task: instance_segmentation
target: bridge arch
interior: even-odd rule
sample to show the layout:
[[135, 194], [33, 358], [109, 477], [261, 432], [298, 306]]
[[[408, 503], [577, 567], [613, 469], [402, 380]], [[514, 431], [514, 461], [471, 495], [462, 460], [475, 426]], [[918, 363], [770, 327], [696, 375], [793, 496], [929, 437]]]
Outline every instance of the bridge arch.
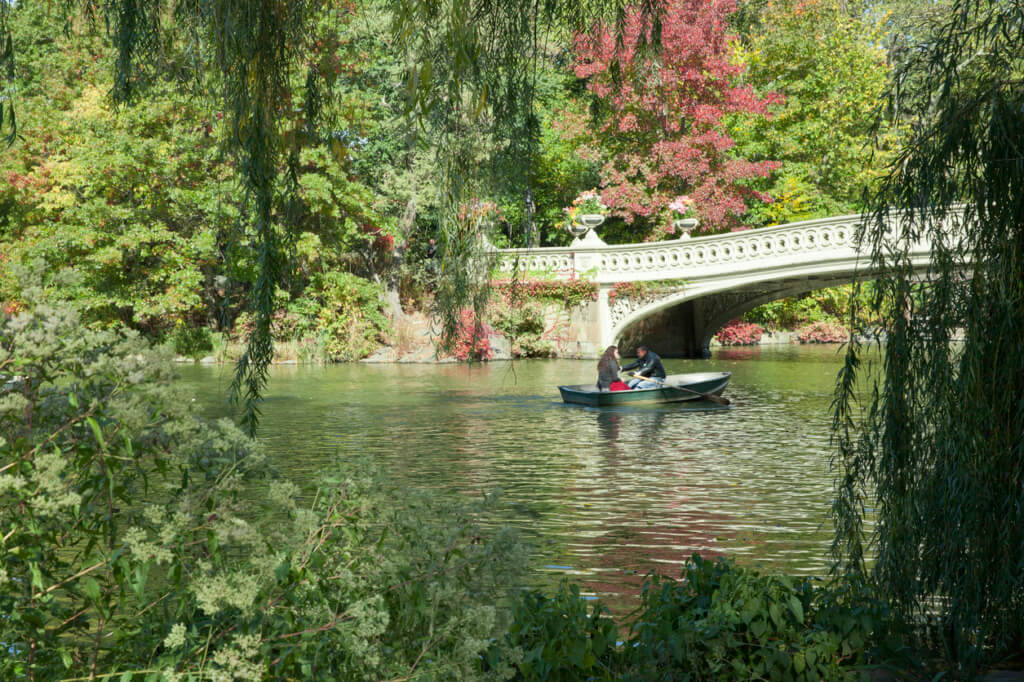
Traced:
[[[611, 335], [616, 343], [636, 324], [659, 314], [667, 316], [665, 333], [650, 342], [665, 350], [666, 356], [699, 357], [708, 355], [711, 338], [723, 325], [762, 304], [788, 297], [798, 296], [829, 287], [874, 279], [875, 274], [855, 257], [847, 260], [798, 268], [772, 274], [763, 272], [739, 273], [712, 281], [703, 281], [652, 297], [641, 302], [616, 300], [610, 307], [612, 326]], [[915, 273], [922, 274], [928, 270], [928, 254], [922, 254], [914, 259]]]
[[[510, 273], [514, 268], [549, 271], [555, 278], [568, 279], [585, 277], [598, 284], [598, 297], [589, 310], [575, 317], [574, 329], [581, 355], [596, 355], [638, 321], [672, 310], [674, 333], [684, 338], [679, 354], [700, 357], [712, 336], [725, 322], [762, 303], [860, 279], [874, 279], [871, 258], [857, 249], [856, 234], [864, 216], [847, 215], [720, 235], [639, 244], [607, 245], [592, 234], [568, 246], [525, 250], [500, 250], [498, 270]], [[909, 251], [915, 271], [926, 272], [931, 256], [931, 244], [923, 240], [908, 244], [899, 236], [896, 214], [890, 227], [891, 248]], [[613, 293], [623, 282], [650, 282], [661, 293], [636, 300]], [[947, 230], [958, 230], [960, 216], [949, 216]]]

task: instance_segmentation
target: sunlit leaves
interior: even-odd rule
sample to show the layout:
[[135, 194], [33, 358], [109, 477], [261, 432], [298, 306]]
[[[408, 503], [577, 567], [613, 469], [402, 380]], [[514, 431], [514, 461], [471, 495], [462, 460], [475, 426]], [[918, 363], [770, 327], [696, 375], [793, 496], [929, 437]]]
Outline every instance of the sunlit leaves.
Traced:
[[734, 127], [740, 150], [754, 157], [776, 159], [783, 162], [771, 181], [754, 183], [771, 194], [774, 202], [753, 208], [752, 218], [760, 224], [779, 224], [807, 218], [849, 213], [859, 208], [863, 191], [876, 179], [891, 153], [892, 136], [888, 125], [883, 125], [877, 138], [872, 135], [877, 113], [882, 104], [889, 74], [881, 44], [882, 29], [867, 18], [851, 16], [831, 0], [814, 0], [810, 2], [769, 2], [758, 16], [758, 27], [740, 49], [740, 56], [748, 66], [747, 81], [760, 90], [778, 92], [786, 98], [773, 107], [771, 118], [737, 118]]
[[[474, 679], [480, 656], [501, 621], [494, 606], [521, 571], [523, 553], [510, 532], [486, 533], [475, 522], [484, 504], [452, 510], [450, 503], [382, 484], [368, 461], [334, 463], [307, 509], [297, 507], [306, 491], [269, 473], [257, 446], [228, 421], [208, 422], [191, 414], [190, 403], [175, 392], [168, 357], [152, 352], [138, 335], [87, 329], [72, 312], [40, 307], [0, 322], [0, 640], [6, 647], [0, 665], [2, 679], [163, 679], [168, 677], [242, 679], [392, 679], [397, 678]], [[19, 410], [3, 409], [17, 395]]]
[[[206, 277], [217, 265], [228, 227], [237, 214], [229, 168], [219, 163], [217, 147], [198, 111], [166, 91], [152, 92], [149, 107], [116, 111], [107, 107], [100, 90], [86, 85], [67, 113], [41, 131], [42, 121], [32, 121], [26, 131], [27, 139], [0, 164], [1, 172], [17, 174], [24, 188], [16, 194], [17, 207], [12, 243], [7, 251], [13, 262], [46, 262], [51, 279], [66, 270], [78, 273], [75, 286], [50, 287], [51, 299], [71, 302], [80, 307], [87, 322], [107, 325], [120, 322], [159, 335], [177, 320], [190, 320], [205, 305]], [[24, 100], [30, 111], [39, 112], [37, 97]]]

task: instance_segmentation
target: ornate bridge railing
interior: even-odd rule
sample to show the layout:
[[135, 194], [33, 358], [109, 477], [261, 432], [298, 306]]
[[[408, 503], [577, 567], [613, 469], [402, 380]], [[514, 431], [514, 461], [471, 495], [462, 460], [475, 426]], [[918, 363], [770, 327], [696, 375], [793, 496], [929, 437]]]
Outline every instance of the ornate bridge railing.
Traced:
[[[825, 260], [856, 258], [855, 235], [863, 216], [857, 214], [799, 222], [774, 227], [696, 238], [637, 244], [500, 250], [499, 271], [512, 272], [518, 257], [518, 268], [523, 271], [549, 271], [562, 278], [585, 275], [599, 283], [685, 278], [690, 280], [737, 270], [753, 270]], [[929, 244], [919, 244], [916, 249], [929, 253]]]
[[[529, 249], [505, 249], [497, 252], [499, 271], [539, 271], [561, 279], [584, 277], [598, 283], [598, 298], [589, 317], [581, 318], [576, 329], [582, 353], [594, 354], [615, 341], [632, 324], [661, 311], [688, 305], [674, 329], [667, 329], [661, 346], [679, 345], [678, 353], [692, 357], [699, 350], [706, 352], [707, 343], [720, 324], [756, 304], [869, 275], [870, 258], [856, 248], [856, 234], [863, 219], [862, 215], [848, 215], [713, 236], [626, 245], [607, 245], [597, 240], [577, 240], [571, 247]], [[614, 294], [618, 283], [659, 280], [683, 280], [686, 284], [637, 299]], [[910, 254], [915, 270], [926, 271], [931, 257], [931, 243], [922, 240], [911, 245]], [[895, 248], [898, 237], [894, 219], [889, 231]], [[953, 216], [946, 230], [956, 230], [959, 220]]]

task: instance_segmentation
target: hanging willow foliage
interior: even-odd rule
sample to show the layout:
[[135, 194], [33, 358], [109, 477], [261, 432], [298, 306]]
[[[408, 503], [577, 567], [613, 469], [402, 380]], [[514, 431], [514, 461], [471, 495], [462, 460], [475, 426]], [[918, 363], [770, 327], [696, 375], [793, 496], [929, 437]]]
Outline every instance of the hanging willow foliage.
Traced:
[[[163, 64], [167, 38], [181, 42], [192, 59], [193, 81], [183, 85], [208, 98], [225, 113], [228, 152], [233, 156], [249, 211], [235, 231], [238, 239], [248, 239], [257, 255], [257, 276], [249, 296], [255, 324], [246, 350], [236, 366], [231, 399], [242, 407], [242, 424], [254, 433], [259, 417], [259, 405], [274, 352], [269, 322], [274, 311], [274, 294], [283, 277], [291, 238], [288, 220], [297, 196], [295, 166], [300, 146], [316, 140], [322, 78], [307, 55], [316, 24], [334, 5], [313, 0], [214, 0], [210, 2], [183, 0], [169, 4], [154, 0], [111, 0], [99, 8], [117, 55], [111, 96], [118, 104], [132, 104], [145, 99], [145, 82]], [[4, 68], [6, 92], [12, 94], [14, 53], [6, 19], [15, 8], [0, 0], [0, 64]], [[0, 125], [11, 143], [16, 133], [12, 96], [0, 97]], [[79, 3], [70, 0], [62, 5], [68, 27], [74, 23], [77, 12], [90, 20], [95, 18], [96, 6], [89, 0]], [[295, 99], [304, 100], [300, 123], [295, 123]]]
[[[837, 526], [833, 550], [838, 570], [868, 576], [907, 618], [939, 624], [942, 646], [962, 675], [973, 677], [988, 659], [1024, 646], [1024, 229], [1024, 1], [959, 0], [947, 19], [899, 70], [891, 90], [891, 115], [912, 129], [910, 138], [870, 203], [872, 210], [859, 238], [881, 273], [872, 307], [882, 315], [885, 349], [850, 341], [833, 409], [839, 478], [833, 514]], [[921, 237], [931, 240], [934, 254], [923, 275], [910, 258], [910, 245]], [[871, 545], [865, 544], [865, 507], [875, 508]], [[859, 387], [868, 398], [863, 414], [856, 400]], [[876, 558], [869, 572], [866, 559], [873, 551]], [[875, 360], [878, 371], [866, 369]]]
[[[574, 32], [587, 30], [600, 20], [622, 21], [628, 3], [621, 0], [394, 0], [394, 36], [408, 58], [408, 106], [411, 117], [434, 139], [443, 194], [440, 198], [442, 220], [439, 243], [443, 263], [435, 298], [435, 312], [441, 323], [441, 344], [449, 349], [466, 323], [464, 311], [472, 311], [472, 334], [481, 333], [480, 320], [487, 302], [492, 260], [488, 258], [481, 230], [488, 218], [479, 209], [482, 200], [501, 192], [523, 197], [525, 222], [522, 228], [525, 244], [533, 243], [530, 221], [534, 163], [538, 150], [540, 123], [535, 111], [537, 72], [551, 36], [566, 38]], [[658, 33], [662, 4], [657, 0], [644, 0], [641, 4]]]
[[[145, 79], [157, 70], [167, 36], [184, 42], [194, 64], [192, 90], [212, 98], [226, 113], [229, 152], [234, 156], [249, 210], [237, 234], [245, 232], [257, 254], [257, 277], [249, 301], [256, 322], [245, 353], [236, 366], [231, 398], [243, 407], [242, 423], [254, 432], [273, 351], [270, 324], [275, 305], [274, 294], [283, 277], [292, 233], [288, 218], [297, 193], [295, 169], [301, 144], [317, 138], [318, 119], [329, 103], [319, 102], [323, 79], [308, 56], [316, 26], [340, 5], [316, 0], [178, 0], [169, 4], [154, 0], [110, 0], [99, 7], [118, 56], [112, 94], [120, 104], [145, 98]], [[527, 205], [540, 127], [534, 109], [536, 74], [546, 35], [584, 30], [596, 20], [622, 19], [627, 2], [618, 0], [380, 0], [393, 13], [395, 44], [407, 56], [410, 123], [433, 137], [443, 192], [441, 243], [443, 266], [436, 302], [445, 340], [453, 340], [467, 306], [478, 320], [487, 299], [490, 263], [482, 252], [480, 202], [498, 189], [521, 191]], [[0, 132], [10, 144], [17, 135], [12, 92], [14, 56], [7, 19], [14, 6], [0, 0]], [[69, 25], [76, 11], [93, 19], [98, 11], [92, 0], [67, 0], [61, 4]], [[651, 18], [657, 45], [661, 1], [642, 0], [641, 7]], [[297, 95], [305, 99], [301, 125], [289, 128]]]
[[[278, 205], [281, 167], [293, 167], [301, 138], [284, 136], [289, 104], [295, 95], [291, 82], [303, 64], [314, 20], [328, 5], [309, 0], [218, 0], [208, 3], [185, 0], [174, 7], [173, 20], [177, 28], [186, 27], [182, 37], [191, 39], [194, 54], [207, 54], [215, 75], [210, 88], [226, 111], [229, 144], [249, 206], [248, 220], [257, 257], [257, 277], [250, 294], [255, 324], [245, 352], [238, 361], [231, 389], [232, 401], [243, 404], [242, 424], [253, 434], [258, 421], [260, 401], [274, 354], [270, 323], [275, 307], [275, 292], [282, 279], [290, 232], [280, 218], [288, 213]], [[119, 101], [131, 101], [135, 95], [134, 80], [158, 59], [159, 37], [167, 11], [158, 0], [119, 0], [107, 6], [107, 19], [118, 55], [114, 94]], [[295, 196], [294, 172], [286, 174], [283, 193], [286, 202]], [[317, 91], [315, 69], [309, 65], [306, 93], [315, 98]], [[307, 118], [319, 109], [315, 101], [306, 106]], [[307, 119], [307, 130], [312, 130], [317, 121]]]
[[11, 4], [5, 1], [0, 1], [0, 144], [7, 145], [13, 144], [17, 135], [17, 124], [13, 102], [13, 87], [15, 62], [14, 57], [13, 39], [9, 28], [9, 16], [11, 9]]

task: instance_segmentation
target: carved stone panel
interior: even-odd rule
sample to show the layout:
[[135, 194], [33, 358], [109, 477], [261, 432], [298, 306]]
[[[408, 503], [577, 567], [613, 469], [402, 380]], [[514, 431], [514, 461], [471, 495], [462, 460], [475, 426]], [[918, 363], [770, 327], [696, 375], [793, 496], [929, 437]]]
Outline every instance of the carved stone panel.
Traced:
[[610, 317], [613, 329], [621, 331], [621, 325], [637, 311], [647, 307], [652, 307], [656, 304], [672, 298], [678, 297], [684, 291], [685, 285], [671, 287], [643, 296], [632, 296], [622, 295], [616, 296], [610, 306]]

